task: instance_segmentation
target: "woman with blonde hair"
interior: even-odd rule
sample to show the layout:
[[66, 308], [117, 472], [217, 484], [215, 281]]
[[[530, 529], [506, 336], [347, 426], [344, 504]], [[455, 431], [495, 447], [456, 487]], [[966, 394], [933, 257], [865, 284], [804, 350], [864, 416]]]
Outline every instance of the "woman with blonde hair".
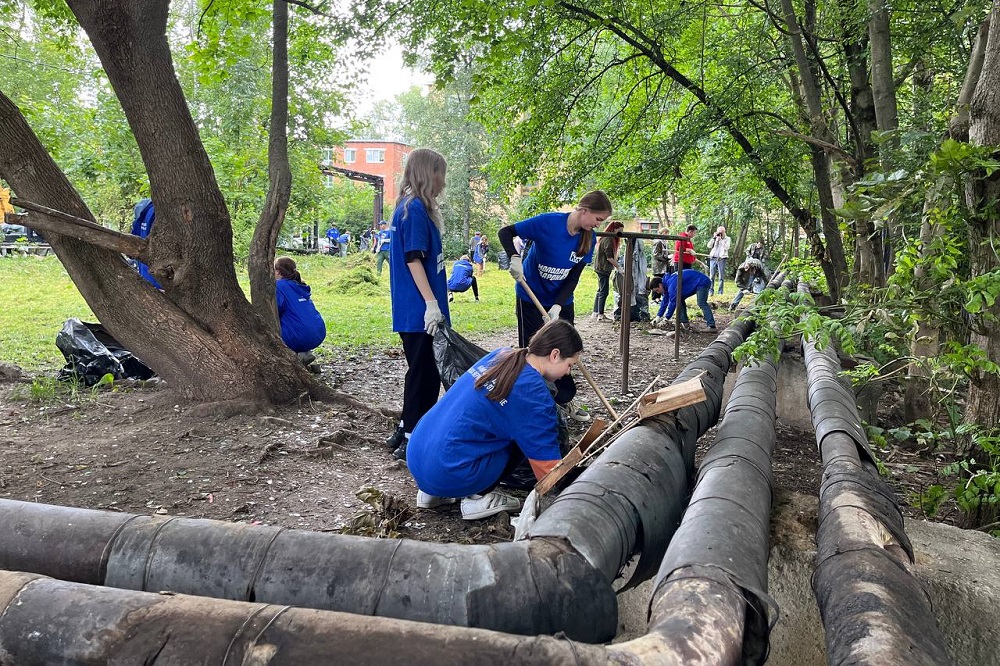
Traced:
[[556, 406], [546, 382], [557, 381], [566, 376], [578, 361], [583, 345], [580, 335], [568, 321], [558, 319], [548, 323], [535, 334], [526, 348], [495, 350], [473, 365], [452, 387], [417, 426], [409, 443], [408, 466], [418, 486], [417, 503], [418, 508], [435, 508], [461, 498], [462, 517], [467, 520], [484, 518], [503, 511], [516, 511], [520, 505], [518, 500], [495, 489], [526, 457], [537, 479], [548, 473], [560, 459]]
[[[523, 347], [543, 325], [543, 317], [532, 302], [524, 285], [528, 286], [548, 312], [549, 318], [574, 321], [573, 294], [585, 266], [592, 261], [596, 240], [594, 230], [612, 214], [612, 204], [604, 191], [596, 190], [586, 193], [571, 212], [553, 212], [541, 214], [502, 228], [498, 233], [501, 244], [510, 258], [509, 272], [516, 281], [516, 313], [518, 324], [518, 344]], [[590, 417], [584, 410], [569, 405], [576, 392], [576, 384], [569, 375], [557, 382], [556, 403], [567, 406], [567, 415], [579, 421], [589, 421]], [[523, 260], [515, 248], [514, 237], [533, 241]]]
[[391, 220], [390, 269], [390, 289], [393, 331], [399, 334], [408, 366], [404, 380], [402, 421], [386, 443], [394, 449], [393, 456], [405, 460], [407, 441], [420, 419], [436, 402], [442, 383], [435, 362], [432, 344], [434, 334], [440, 325], [449, 323], [448, 293], [442, 244], [443, 222], [436, 199], [445, 188], [446, 161], [442, 155], [430, 149], [420, 148], [409, 153], [400, 186], [400, 195]]

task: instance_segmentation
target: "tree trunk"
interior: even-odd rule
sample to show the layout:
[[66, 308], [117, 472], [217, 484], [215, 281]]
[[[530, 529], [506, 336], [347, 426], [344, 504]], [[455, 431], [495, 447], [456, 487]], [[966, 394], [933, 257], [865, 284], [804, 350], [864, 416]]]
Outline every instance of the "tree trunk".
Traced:
[[[72, 0], [68, 3], [92, 42], [127, 117], [148, 172], [157, 215], [145, 258], [164, 290], [159, 293], [135, 274], [117, 253], [77, 241], [68, 224], [66, 234], [48, 233], [48, 240], [90, 307], [110, 332], [184, 396], [199, 401], [288, 402], [304, 394], [327, 395], [330, 390], [317, 383], [248, 302], [238, 284], [233, 259], [231, 226], [228, 212], [174, 71], [166, 37], [168, 1]], [[93, 216], [8, 98], [0, 97], [0, 172], [19, 196], [89, 220]]]
[[[834, 206], [829, 162], [823, 149], [814, 144], [810, 144], [810, 151], [820, 208], [820, 219], [823, 230], [826, 250], [823, 265], [824, 271], [832, 297], [837, 301], [847, 281], [847, 267], [839, 225], [833, 213]], [[801, 31], [791, 0], [780, 0], [788, 34], [788, 38], [796, 63], [804, 114], [808, 120], [812, 136], [829, 145], [837, 145], [837, 140], [830, 131], [823, 107], [817, 78], [814, 72], [815, 64], [810, 61], [806, 53]], [[817, 242], [821, 242], [813, 219], [812, 229], [800, 219], [800, 224], [809, 236], [815, 256]]]
[[[885, 172], [891, 169], [890, 155], [899, 147], [898, 128], [898, 109], [893, 72], [889, 10], [887, 0], [867, 0], [870, 13], [868, 30], [871, 56], [871, 89], [878, 131], [891, 134], [890, 138], [882, 144], [881, 157], [882, 168]], [[892, 274], [894, 267], [893, 255], [891, 249], [897, 235], [894, 215], [890, 214], [885, 221], [882, 247], [877, 258], [881, 266], [883, 262], [882, 253], [889, 253], [890, 260], [884, 267], [883, 280]]]
[[[877, 130], [877, 110], [874, 104], [873, 91], [869, 79], [865, 39], [848, 31], [853, 24], [849, 23], [843, 38], [843, 44], [851, 85], [851, 115], [857, 131], [855, 154], [857, 166], [853, 172], [845, 175], [844, 187], [846, 192], [852, 183], [847, 178], [857, 179], [864, 175], [865, 163], [875, 155], [873, 135]], [[876, 228], [872, 219], [868, 217], [861, 217], [855, 221], [855, 229], [858, 259], [854, 268], [854, 276], [858, 285], [881, 287], [886, 283], [883, 264], [881, 231]]]
[[291, 172], [287, 147], [288, 95], [288, 6], [285, 0], [273, 0], [273, 48], [271, 112], [269, 128], [268, 162], [269, 166], [269, 191], [252, 239], [249, 256], [249, 273], [252, 303], [255, 310], [275, 331], [280, 331], [276, 301], [273, 265], [278, 237], [287, 211], [291, 188]]
[[[972, 215], [969, 227], [969, 256], [971, 277], [978, 277], [1000, 268], [1000, 260], [995, 249], [996, 240], [1000, 235], [1000, 213], [997, 209], [997, 202], [1000, 198], [1000, 174], [981, 171], [969, 177], [966, 186], [966, 200]], [[982, 69], [969, 106], [969, 142], [977, 146], [1000, 146], [1000, 0], [994, 0]], [[965, 420], [994, 428], [1000, 408], [1000, 377], [993, 373], [975, 371], [972, 375], [966, 406]], [[987, 310], [990, 317], [980, 317], [978, 326], [973, 329], [970, 341], [985, 350], [990, 361], [1000, 364], [1000, 300]]]

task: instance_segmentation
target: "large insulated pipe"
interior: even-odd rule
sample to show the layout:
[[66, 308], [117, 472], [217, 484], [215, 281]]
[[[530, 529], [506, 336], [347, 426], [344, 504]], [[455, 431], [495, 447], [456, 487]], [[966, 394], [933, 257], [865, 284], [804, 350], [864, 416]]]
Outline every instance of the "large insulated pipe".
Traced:
[[891, 488], [878, 476], [852, 392], [838, 378], [840, 364], [833, 348], [817, 349], [814, 340], [802, 341], [808, 378], [808, 400], [823, 464], [823, 479], [820, 492], [817, 565], [813, 585], [825, 630], [827, 659], [830, 664], [877, 663], [891, 665], [927, 666], [951, 663], [944, 646], [946, 642], [935, 620], [927, 593], [909, 569], [913, 562], [913, 550], [904, 530], [902, 515]]
[[768, 606], [776, 606], [767, 594], [770, 513], [772, 494], [772, 454], [775, 441], [776, 367], [771, 361], [742, 368], [714, 442], [699, 468], [697, 484], [681, 524], [669, 546], [658, 573], [650, 605], [650, 621], [647, 635], [641, 641], [685, 655], [685, 665], [762, 664], [767, 660], [769, 635]]
[[36, 572], [68, 580], [140, 590], [163, 590], [221, 598], [284, 604], [528, 634], [562, 632], [575, 639], [593, 642], [609, 641], [617, 631], [617, 606], [611, 583], [636, 552], [642, 553], [632, 581], [639, 582], [654, 574], [681, 515], [693, 468], [695, 440], [717, 421], [724, 381], [734, 348], [744, 339], [750, 324], [741, 321], [720, 335], [680, 376], [679, 382], [701, 372], [708, 400], [626, 433], [541, 515], [524, 542], [479, 546], [354, 537], [193, 519], [138, 516], [0, 500], [0, 568]]
[[435, 666], [439, 664], [576, 664], [589, 666], [608, 663], [604, 648], [546, 636], [517, 636], [489, 631], [291, 607], [113, 589], [55, 580], [37, 575], [0, 571], [0, 666], [90, 666], [98, 664], [177, 666], [212, 663], [221, 666], [307, 666], [336, 663], [357, 665], [403, 663], [409, 666]]

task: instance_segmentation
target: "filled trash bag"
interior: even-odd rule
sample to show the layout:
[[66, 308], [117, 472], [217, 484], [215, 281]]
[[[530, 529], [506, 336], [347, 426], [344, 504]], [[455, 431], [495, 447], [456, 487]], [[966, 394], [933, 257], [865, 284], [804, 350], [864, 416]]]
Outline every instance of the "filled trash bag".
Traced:
[[98, 323], [85, 323], [74, 317], [65, 321], [61, 330], [56, 337], [56, 345], [65, 357], [67, 364], [59, 373], [57, 378], [63, 382], [75, 378], [86, 386], [94, 386], [107, 374], [111, 374], [116, 380], [129, 379], [145, 380], [153, 377], [155, 373], [126, 349]]
[[445, 390], [449, 389], [474, 363], [484, 357], [488, 353], [478, 346], [462, 337], [450, 327], [442, 324], [433, 338], [433, 348], [436, 364]]

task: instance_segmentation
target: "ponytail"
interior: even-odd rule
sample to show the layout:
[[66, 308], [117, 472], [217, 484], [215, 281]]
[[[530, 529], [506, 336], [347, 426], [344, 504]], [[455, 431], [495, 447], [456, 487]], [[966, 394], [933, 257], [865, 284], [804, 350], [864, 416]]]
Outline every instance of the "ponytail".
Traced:
[[[577, 205], [580, 208], [584, 208], [594, 211], [606, 212], [610, 216], [612, 212], [612, 205], [610, 199], [605, 192], [598, 190], [594, 190], [589, 192], [582, 197]], [[590, 251], [594, 235], [593, 230], [583, 230], [580, 235], [580, 240], [576, 252], [578, 256], [582, 256]]]
[[280, 257], [274, 261], [274, 270], [280, 275], [282, 279], [289, 279], [299, 283], [305, 285], [297, 268], [295, 261], [288, 257]]
[[475, 388], [480, 389], [487, 385], [487, 398], [497, 402], [507, 399], [515, 383], [527, 363], [528, 353], [538, 356], [547, 357], [553, 349], [558, 349], [563, 358], [575, 356], [583, 350], [582, 338], [572, 324], [565, 320], [557, 319], [547, 323], [532, 336], [527, 347], [510, 350], [500, 355], [497, 359], [475, 382]]

